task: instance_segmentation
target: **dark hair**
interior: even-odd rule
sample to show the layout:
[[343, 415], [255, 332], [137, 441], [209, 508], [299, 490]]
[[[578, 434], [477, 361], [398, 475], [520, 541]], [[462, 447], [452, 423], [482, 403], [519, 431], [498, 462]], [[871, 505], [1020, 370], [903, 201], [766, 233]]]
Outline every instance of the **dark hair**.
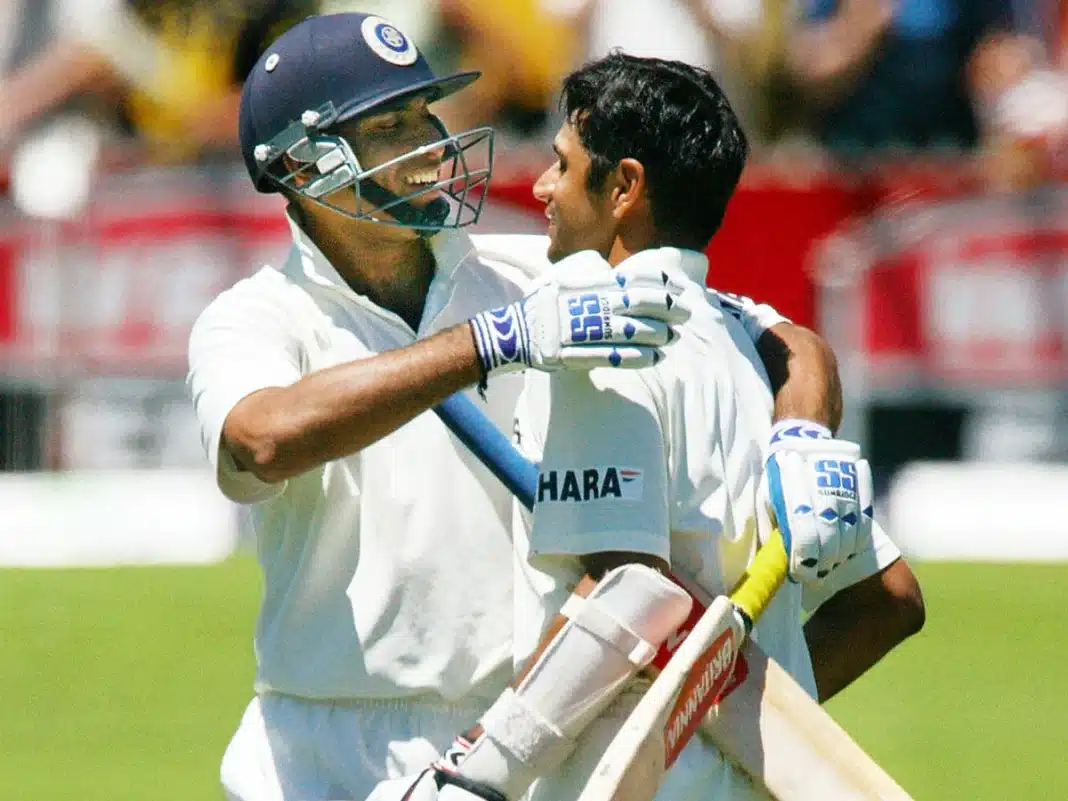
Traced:
[[720, 226], [729, 200], [739, 180], [747, 154], [747, 139], [723, 92], [708, 71], [680, 62], [614, 53], [585, 65], [565, 78], [559, 103], [591, 158], [588, 185], [592, 192], [600, 189], [608, 175], [623, 158], [633, 158], [644, 164], [654, 223], [662, 235], [672, 244], [703, 249]]

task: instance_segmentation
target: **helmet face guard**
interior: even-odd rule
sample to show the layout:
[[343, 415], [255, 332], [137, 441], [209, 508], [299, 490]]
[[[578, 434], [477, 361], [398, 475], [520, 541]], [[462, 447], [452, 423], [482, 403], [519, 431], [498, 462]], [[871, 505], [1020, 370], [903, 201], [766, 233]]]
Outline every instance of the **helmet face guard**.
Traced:
[[[348, 141], [329, 129], [340, 121], [334, 104], [328, 103], [318, 109], [305, 111], [301, 118], [268, 142], [256, 146], [254, 153], [258, 170], [274, 183], [351, 219], [372, 221], [432, 233], [449, 228], [459, 228], [476, 222], [481, 214], [492, 169], [494, 135], [492, 129], [483, 127], [450, 136], [438, 119], [434, 119], [443, 137], [369, 169], [363, 168]], [[427, 152], [444, 151], [437, 180], [403, 195], [395, 194], [376, 181], [375, 177], [398, 168], [403, 169], [407, 162], [424, 159]], [[345, 190], [351, 191], [354, 202], [351, 209], [340, 206], [330, 199]], [[283, 156], [288, 156], [293, 163], [292, 168], [285, 166]], [[411, 201], [429, 196], [428, 202], [416, 204]]]

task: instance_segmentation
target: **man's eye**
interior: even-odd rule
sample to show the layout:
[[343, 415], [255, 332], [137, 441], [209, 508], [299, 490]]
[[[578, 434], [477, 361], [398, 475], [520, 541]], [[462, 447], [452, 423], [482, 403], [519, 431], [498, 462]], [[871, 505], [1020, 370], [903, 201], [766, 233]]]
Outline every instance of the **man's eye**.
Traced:
[[400, 121], [395, 115], [378, 119], [368, 126], [368, 133], [380, 133], [394, 131], [400, 126]]

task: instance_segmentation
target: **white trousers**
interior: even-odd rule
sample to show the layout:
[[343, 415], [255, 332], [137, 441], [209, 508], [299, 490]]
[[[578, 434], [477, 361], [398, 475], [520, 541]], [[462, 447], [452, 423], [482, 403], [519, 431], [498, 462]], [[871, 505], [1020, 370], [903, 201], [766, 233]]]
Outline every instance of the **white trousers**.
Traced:
[[403, 700], [322, 702], [277, 695], [263, 695], [251, 701], [222, 759], [221, 782], [229, 801], [364, 801], [381, 781], [415, 775], [428, 766], [453, 740], [457, 734], [474, 724], [490, 702], [485, 701], [457, 704], [413, 698]]

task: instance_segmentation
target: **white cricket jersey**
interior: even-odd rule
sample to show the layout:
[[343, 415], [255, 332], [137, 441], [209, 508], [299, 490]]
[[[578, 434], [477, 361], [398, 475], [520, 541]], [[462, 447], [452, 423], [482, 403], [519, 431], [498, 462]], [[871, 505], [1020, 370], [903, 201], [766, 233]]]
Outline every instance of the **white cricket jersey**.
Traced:
[[[206, 449], [224, 494], [247, 505], [264, 577], [264, 596], [255, 636], [258, 690], [315, 699], [396, 698], [435, 693], [448, 700], [497, 697], [512, 674], [512, 502], [507, 490], [452, 436], [432, 412], [426, 412], [368, 448], [272, 486], [238, 470], [219, 442], [224, 420], [237, 401], [262, 388], [288, 385], [313, 371], [397, 348], [520, 297], [529, 279], [548, 268], [546, 236], [469, 236], [459, 231], [444, 231], [431, 240], [438, 270], [430, 288], [420, 329], [415, 332], [399, 317], [352, 291], [311, 241], [293, 224], [294, 247], [281, 269], [266, 267], [223, 293], [201, 314], [191, 333], [189, 384]], [[522, 375], [495, 376], [481, 408], [510, 435]], [[771, 309], [750, 304], [741, 309], [754, 338], [777, 316]]]
[[[774, 407], [769, 381], [752, 340], [716, 294], [702, 287], [708, 263], [703, 253], [665, 248], [637, 254], [689, 285], [683, 297], [694, 310], [691, 319], [680, 327], [681, 338], [658, 366], [639, 371], [595, 370], [587, 374], [528, 374], [517, 416], [517, 434], [527, 455], [541, 463], [534, 515], [517, 515], [516, 658], [521, 663], [530, 656], [544, 628], [560, 608], [583, 573], [578, 556], [604, 550], [648, 553], [670, 562], [672, 570], [696, 581], [713, 596], [729, 590], [741, 576], [758, 546], [755, 524], [757, 487], [763, 468]], [[754, 629], [754, 638], [813, 695], [816, 689], [801, 623], [801, 589], [787, 582]], [[720, 773], [711, 775], [717, 787], [733, 787], [732, 769], [714, 752]]]
[[[205, 445], [224, 494], [247, 504], [265, 580], [264, 596], [255, 638], [258, 667], [255, 689], [312, 698], [394, 698], [434, 692], [450, 700], [472, 695], [494, 698], [509, 680], [511, 648], [510, 495], [451, 435], [432, 412], [426, 412], [362, 451], [323, 465], [280, 484], [268, 485], [235, 468], [232, 458], [219, 447], [223, 422], [237, 401], [260, 388], [288, 385], [315, 371], [403, 346], [522, 296], [523, 275], [504, 255], [480, 260], [470, 237], [459, 231], [443, 232], [431, 241], [438, 270], [430, 288], [419, 331], [350, 289], [313, 243], [291, 222], [295, 244], [281, 269], [266, 267], [222, 294], [201, 314], [191, 334], [189, 382]], [[495, 377], [481, 406], [503, 430], [510, 432], [521, 375]], [[516, 241], [511, 250], [537, 263], [527, 242]]]

